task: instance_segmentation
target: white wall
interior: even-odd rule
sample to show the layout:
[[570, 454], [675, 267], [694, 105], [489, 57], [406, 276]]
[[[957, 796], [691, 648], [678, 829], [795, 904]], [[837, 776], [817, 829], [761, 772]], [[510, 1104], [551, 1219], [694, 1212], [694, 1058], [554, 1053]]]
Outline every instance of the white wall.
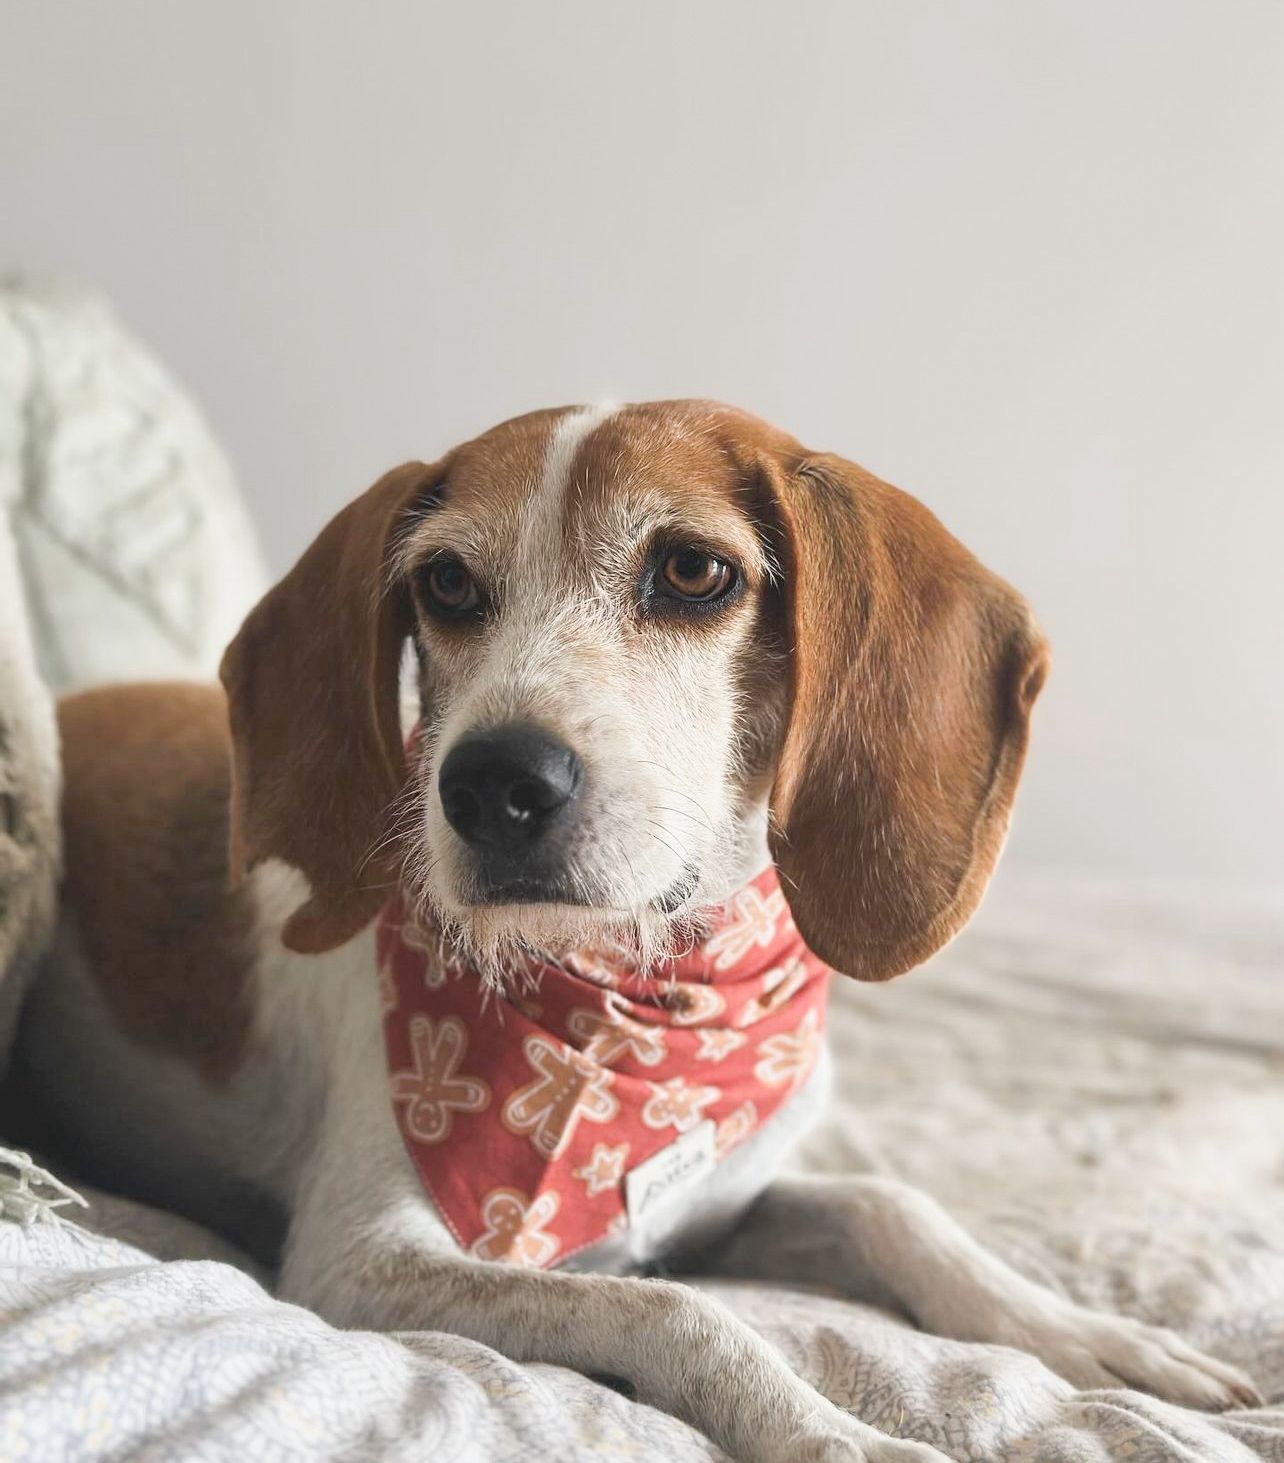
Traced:
[[239, 466], [276, 565], [284, 566], [330, 513], [394, 459], [428, 453], [520, 409], [599, 396], [714, 395], [745, 405], [919, 493], [968, 544], [1033, 598], [1057, 656], [1010, 855], [1016, 861], [1260, 881], [1284, 877], [1284, 555], [1280, 50], [1284, 9], [1274, 0], [876, 0], [431, 5], [414, 0], [90, 4], [0, 0], [0, 246], [15, 264], [96, 282], [196, 391]]

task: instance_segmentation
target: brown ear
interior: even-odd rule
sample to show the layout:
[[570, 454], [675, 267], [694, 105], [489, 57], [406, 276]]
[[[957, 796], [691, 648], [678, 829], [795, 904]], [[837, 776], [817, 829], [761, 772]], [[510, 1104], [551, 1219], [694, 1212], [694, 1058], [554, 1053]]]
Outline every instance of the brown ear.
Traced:
[[282, 939], [289, 948], [308, 954], [330, 949], [352, 937], [372, 918], [397, 878], [397, 853], [386, 846], [390, 810], [406, 779], [398, 706], [398, 680], [402, 645], [412, 626], [408, 593], [388, 572], [396, 537], [414, 504], [427, 497], [439, 479], [439, 468], [411, 462], [390, 472], [331, 521], [292, 569], [253, 609], [223, 657], [220, 674], [228, 695], [233, 752], [231, 863], [235, 880], [266, 858], [279, 858], [306, 875], [312, 896], [287, 922]]
[[923, 961], [957, 932], [975, 909], [999, 854], [1026, 748], [1030, 710], [1047, 674], [1048, 650], [1022, 598], [978, 563], [920, 503], [840, 458], [818, 454], [768, 471], [783, 533], [782, 554], [792, 651], [791, 703], [772, 796], [772, 852], [799, 929], [819, 956], [838, 970], [864, 980], [886, 980]]

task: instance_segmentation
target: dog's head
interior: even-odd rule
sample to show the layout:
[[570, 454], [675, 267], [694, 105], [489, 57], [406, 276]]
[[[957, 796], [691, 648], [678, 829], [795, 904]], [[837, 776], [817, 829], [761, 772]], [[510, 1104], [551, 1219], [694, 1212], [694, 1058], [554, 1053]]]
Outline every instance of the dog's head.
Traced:
[[[248, 619], [223, 661], [234, 742], [233, 870], [276, 856], [308, 876], [312, 898], [286, 924], [285, 942], [299, 951], [323, 951], [353, 936], [402, 878], [446, 928], [484, 960], [521, 945], [554, 952], [609, 942], [655, 953], [698, 912], [756, 872], [768, 846], [803, 937], [834, 968], [863, 979], [885, 979], [921, 962], [959, 929], [976, 906], [1000, 850], [1025, 751], [1030, 710], [1046, 673], [1047, 649], [1020, 596], [981, 566], [918, 502], [840, 458], [814, 453], [749, 415], [706, 402], [545, 411], [509, 421], [431, 464], [400, 466], [339, 514]], [[407, 756], [398, 708], [399, 667], [407, 640], [418, 657], [422, 731]]]

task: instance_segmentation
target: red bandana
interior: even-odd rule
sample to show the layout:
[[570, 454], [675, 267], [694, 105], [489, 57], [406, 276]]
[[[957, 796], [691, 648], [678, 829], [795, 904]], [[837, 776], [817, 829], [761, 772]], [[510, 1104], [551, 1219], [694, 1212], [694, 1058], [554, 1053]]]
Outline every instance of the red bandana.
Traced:
[[814, 1067], [823, 1027], [829, 971], [802, 943], [772, 868], [732, 898], [712, 933], [691, 952], [643, 976], [592, 955], [571, 956], [561, 965], [535, 963], [508, 995], [484, 990], [475, 972], [448, 959], [438, 934], [414, 923], [399, 892], [379, 916], [377, 945], [392, 1100], [401, 1132], [422, 1183], [461, 1247], [481, 1258], [548, 1267], [627, 1227], [654, 1195], [707, 1170], [759, 1127], [795, 1092]]

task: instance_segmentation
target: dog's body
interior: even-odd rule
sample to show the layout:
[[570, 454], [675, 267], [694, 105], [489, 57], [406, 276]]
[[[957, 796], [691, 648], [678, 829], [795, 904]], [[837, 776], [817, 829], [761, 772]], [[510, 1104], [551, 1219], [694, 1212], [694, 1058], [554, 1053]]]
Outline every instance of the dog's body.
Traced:
[[[459, 1331], [514, 1356], [625, 1377], [643, 1398], [689, 1419], [738, 1456], [774, 1459], [939, 1459], [925, 1444], [887, 1439], [823, 1401], [759, 1338], [699, 1291], [630, 1274], [652, 1262], [829, 1286], [893, 1307], [940, 1334], [1025, 1347], [1080, 1386], [1131, 1384], [1209, 1408], [1252, 1397], [1250, 1383], [1164, 1332], [1080, 1308], [1018, 1277], [980, 1249], [925, 1197], [882, 1177], [787, 1182], [776, 1178], [790, 1145], [824, 1101], [823, 1062], [790, 1102], [720, 1164], [680, 1211], [608, 1238], [553, 1272], [482, 1262], [462, 1253], [411, 1164], [390, 1103], [372, 919], [397, 880], [496, 988], [529, 947], [561, 953], [606, 942], [651, 963], [700, 926], [701, 912], [774, 860], [802, 935], [838, 971], [879, 980], [918, 963], [960, 928], [979, 898], [1002, 841], [1046, 653], [1020, 599], [973, 561], [919, 506], [838, 459], [815, 456], [751, 417], [702, 403], [541, 413], [498, 428], [433, 466], [398, 469], [339, 517], [249, 620], [224, 664], [232, 715], [215, 689], [146, 686], [91, 693], [64, 704], [67, 909], [62, 942], [29, 1006], [21, 1056], [60, 1129], [116, 1183], [265, 1247], [282, 1237], [280, 1292], [343, 1325]], [[419, 657], [421, 736], [407, 766], [395, 690], [405, 640]]]

